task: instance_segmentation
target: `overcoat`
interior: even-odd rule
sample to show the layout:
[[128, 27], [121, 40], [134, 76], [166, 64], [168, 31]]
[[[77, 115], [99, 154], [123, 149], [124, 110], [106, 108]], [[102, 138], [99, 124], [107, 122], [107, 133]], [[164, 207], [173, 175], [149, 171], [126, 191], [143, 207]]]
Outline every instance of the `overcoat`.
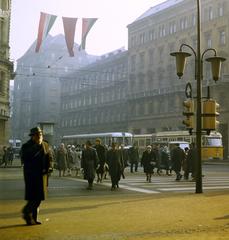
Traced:
[[57, 151], [56, 156], [57, 166], [58, 170], [66, 170], [67, 168], [67, 150], [64, 148], [59, 148]]
[[83, 168], [84, 172], [84, 179], [90, 180], [88, 179], [94, 179], [95, 177], [95, 173], [98, 163], [98, 158], [96, 150], [94, 148], [90, 147], [91, 148], [85, 149], [82, 152], [81, 167]]
[[172, 168], [174, 171], [181, 171], [181, 169], [182, 163], [185, 157], [185, 153], [184, 150], [179, 147], [175, 147], [171, 152], [171, 156]]
[[148, 152], [147, 150], [145, 151], [144, 151], [142, 156], [141, 163], [143, 166], [144, 172], [147, 173], [153, 173], [154, 167], [156, 167], [156, 156], [154, 152], [152, 151]]
[[52, 166], [53, 156], [51, 153], [48, 143], [44, 142], [40, 145], [31, 140], [22, 145], [21, 152], [21, 159], [23, 164], [23, 168], [25, 185], [25, 200], [44, 200], [47, 189], [47, 184], [48, 172], [51, 166]]
[[104, 173], [104, 166], [106, 158], [106, 150], [104, 146], [100, 145], [95, 145], [95, 147], [94, 147], [96, 150], [98, 156], [99, 162], [99, 168], [97, 169], [97, 173]]
[[136, 148], [132, 146], [129, 150], [129, 159], [130, 163], [138, 163], [139, 159], [139, 155], [138, 148]]
[[112, 182], [118, 182], [120, 180], [121, 174], [121, 154], [119, 150], [115, 150], [111, 149], [107, 152], [107, 161], [109, 168], [109, 173], [111, 177]]

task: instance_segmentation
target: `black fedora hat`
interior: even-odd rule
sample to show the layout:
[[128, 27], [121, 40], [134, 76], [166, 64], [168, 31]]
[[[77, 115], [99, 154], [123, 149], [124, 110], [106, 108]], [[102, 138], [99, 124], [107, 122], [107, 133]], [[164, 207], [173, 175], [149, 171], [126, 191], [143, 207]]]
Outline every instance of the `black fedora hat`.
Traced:
[[35, 127], [31, 129], [30, 128], [30, 132], [29, 136], [31, 136], [35, 135], [39, 133], [42, 133], [42, 129], [41, 131], [40, 127]]

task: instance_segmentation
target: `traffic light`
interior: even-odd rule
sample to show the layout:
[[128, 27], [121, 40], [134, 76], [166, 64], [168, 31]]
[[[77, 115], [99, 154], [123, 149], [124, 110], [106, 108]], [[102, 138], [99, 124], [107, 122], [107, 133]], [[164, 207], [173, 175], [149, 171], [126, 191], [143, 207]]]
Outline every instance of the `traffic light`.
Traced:
[[185, 109], [183, 113], [184, 116], [186, 116], [186, 119], [182, 122], [186, 127], [186, 128], [190, 130], [194, 129], [195, 124], [194, 109], [194, 100], [190, 99], [188, 99], [183, 102], [183, 105]]
[[217, 116], [219, 116], [219, 105], [215, 100], [211, 99], [206, 99], [208, 100], [203, 101], [202, 114], [202, 130], [206, 130], [209, 134], [211, 130], [216, 130], [219, 124], [219, 123], [217, 120]]

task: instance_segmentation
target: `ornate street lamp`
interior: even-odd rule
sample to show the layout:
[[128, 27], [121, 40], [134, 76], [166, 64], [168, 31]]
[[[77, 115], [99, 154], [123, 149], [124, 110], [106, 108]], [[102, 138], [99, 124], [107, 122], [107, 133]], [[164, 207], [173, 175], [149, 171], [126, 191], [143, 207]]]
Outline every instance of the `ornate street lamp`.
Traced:
[[169, 55], [176, 57], [176, 64], [177, 74], [179, 78], [180, 80], [183, 75], [184, 71], [184, 70], [186, 63], [186, 58], [190, 56], [191, 56], [191, 54], [186, 52], [178, 51], [180, 52], [174, 52]]
[[213, 79], [215, 82], [219, 80], [221, 68], [221, 63], [225, 61], [227, 59], [220, 57], [215, 56], [213, 57], [208, 58], [205, 60], [211, 63], [211, 66]]
[[211, 62], [213, 78], [216, 82], [218, 80], [220, 75], [221, 63], [227, 59], [220, 57], [216, 56], [216, 50], [212, 48], [205, 50], [201, 56], [200, 45], [201, 47], [200, 40], [201, 42], [200, 33], [200, 2], [201, 1], [197, 0], [197, 52], [190, 46], [186, 44], [181, 44], [179, 52], [174, 52], [169, 55], [176, 57], [176, 62], [177, 74], [180, 79], [183, 75], [187, 56], [188, 58], [192, 54], [185, 52], [183, 52], [182, 49], [185, 46], [192, 50], [192, 51], [195, 56], [195, 78], [197, 81], [197, 92], [196, 99], [197, 103], [196, 114], [196, 141], [197, 153], [196, 176], [196, 193], [203, 193], [202, 186], [202, 167], [201, 146], [202, 124], [202, 108], [201, 104], [202, 94], [202, 88], [203, 58], [206, 52], [210, 51], [214, 51], [214, 56], [206, 59], [206, 61]]

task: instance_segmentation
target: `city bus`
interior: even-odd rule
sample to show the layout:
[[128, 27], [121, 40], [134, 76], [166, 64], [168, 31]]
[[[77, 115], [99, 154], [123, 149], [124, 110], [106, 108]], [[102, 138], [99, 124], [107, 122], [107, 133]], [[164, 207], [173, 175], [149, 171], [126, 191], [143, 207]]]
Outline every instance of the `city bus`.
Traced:
[[[189, 143], [196, 142], [196, 134], [190, 135], [188, 131], [166, 131], [164, 132], [160, 132], [151, 134], [134, 135], [133, 141], [137, 143], [139, 148], [140, 153], [144, 151], [146, 146], [150, 144], [156, 144], [160, 145], [161, 144], [168, 145], [169, 142], [173, 142], [175, 141], [180, 142], [184, 141]], [[202, 160], [206, 161], [207, 160], [211, 160], [215, 159], [222, 160], [223, 158], [223, 153], [222, 136], [219, 132], [213, 131], [208, 135], [202, 135], [202, 149], [201, 147]]]
[[62, 137], [62, 142], [66, 144], [67, 145], [78, 145], [82, 146], [88, 140], [90, 140], [92, 144], [94, 144], [96, 139], [97, 138], [101, 139], [103, 145], [110, 146], [112, 142], [115, 142], [119, 144], [123, 144], [125, 147], [129, 147], [132, 146], [132, 142], [133, 136], [131, 133], [125, 132], [108, 132], [104, 133], [98, 133], [84, 134], [66, 135]]

